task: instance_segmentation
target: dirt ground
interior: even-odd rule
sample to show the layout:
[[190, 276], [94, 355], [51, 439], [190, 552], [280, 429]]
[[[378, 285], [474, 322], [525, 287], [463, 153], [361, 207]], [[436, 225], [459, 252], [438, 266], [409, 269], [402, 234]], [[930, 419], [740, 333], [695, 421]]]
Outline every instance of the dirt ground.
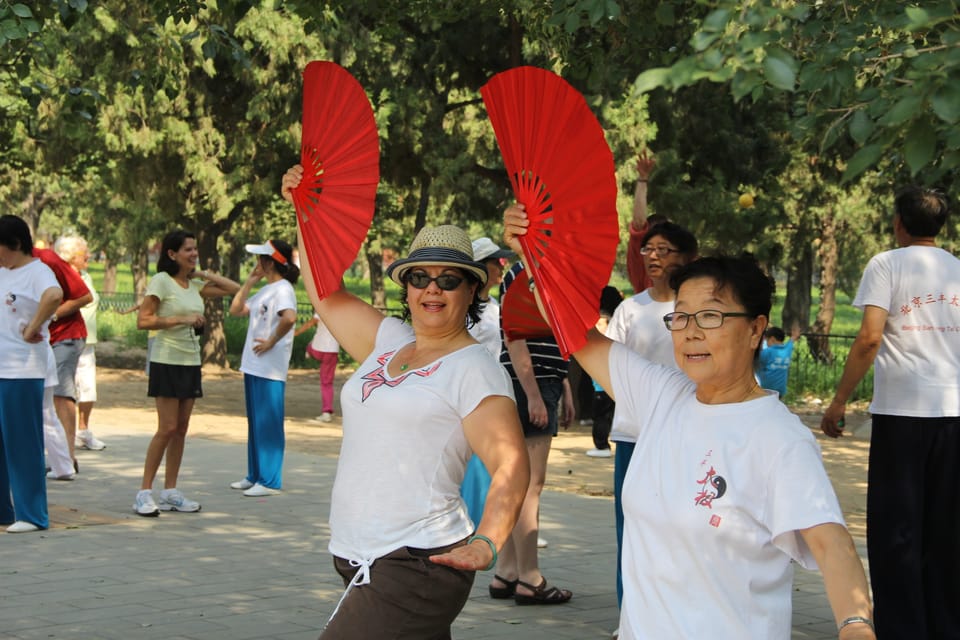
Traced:
[[[864, 536], [867, 453], [869, 442], [864, 436], [865, 428], [859, 434], [832, 441], [820, 433], [818, 404], [814, 401], [792, 408], [814, 432], [822, 448], [825, 465], [835, 487], [852, 534]], [[288, 379], [286, 397], [286, 441], [288, 447], [299, 452], [336, 457], [339, 451], [341, 430], [338, 404], [334, 422], [322, 424], [317, 418], [321, 412], [317, 370], [292, 370]], [[593, 447], [589, 426], [573, 425], [554, 439], [547, 476], [547, 489], [597, 496], [612, 496], [613, 460], [587, 457], [584, 452]], [[232, 442], [246, 442], [246, 428], [242, 376], [238, 371], [205, 369], [203, 376], [204, 397], [197, 402], [191, 421], [190, 436]], [[153, 400], [146, 396], [146, 376], [141, 368], [111, 368], [98, 366], [98, 399], [90, 422], [95, 431], [97, 423], [136, 425], [148, 433], [155, 429], [156, 417]], [[849, 425], [868, 425], [868, 415], [862, 412], [847, 415]], [[337, 376], [337, 391], [349, 372], [340, 370]], [[111, 358], [105, 352], [101, 362], [128, 364]]]

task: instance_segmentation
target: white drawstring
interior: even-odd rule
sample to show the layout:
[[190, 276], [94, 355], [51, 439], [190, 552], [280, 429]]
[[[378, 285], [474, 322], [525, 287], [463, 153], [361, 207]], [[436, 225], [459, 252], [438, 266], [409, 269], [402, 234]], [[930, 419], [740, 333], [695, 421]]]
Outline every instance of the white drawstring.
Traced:
[[370, 583], [370, 568], [374, 560], [351, 560], [348, 561], [350, 566], [358, 569], [344, 591], [335, 608], [325, 624], [324, 629], [330, 624], [343, 602], [354, 586], [362, 586]]

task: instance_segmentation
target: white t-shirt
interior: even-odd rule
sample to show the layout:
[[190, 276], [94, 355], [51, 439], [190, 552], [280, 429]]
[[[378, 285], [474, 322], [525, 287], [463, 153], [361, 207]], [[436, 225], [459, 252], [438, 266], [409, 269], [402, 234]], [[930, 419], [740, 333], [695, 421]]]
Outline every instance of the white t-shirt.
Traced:
[[500, 305], [496, 298], [492, 296], [484, 302], [479, 322], [468, 329], [471, 335], [487, 349], [495, 358], [499, 358], [501, 350], [500, 313]]
[[331, 502], [329, 551], [334, 555], [356, 561], [371, 561], [401, 547], [432, 548], [449, 545], [470, 535], [474, 528], [459, 490], [471, 452], [461, 423], [487, 396], [513, 397], [511, 382], [505, 371], [478, 343], [465, 347], [421, 368], [410, 370], [394, 378], [386, 372], [395, 351], [414, 340], [412, 328], [394, 318], [385, 318], [380, 326], [373, 352], [358, 368], [342, 388], [343, 437]]
[[40, 332], [44, 340], [38, 343], [28, 343], [23, 338], [22, 332], [37, 312], [42, 295], [48, 288], [60, 288], [53, 271], [37, 258], [16, 269], [0, 268], [0, 291], [4, 303], [0, 319], [0, 351], [4, 359], [4, 366], [0, 368], [0, 378], [11, 379], [28, 379], [47, 378], [50, 351], [48, 321], [42, 325]]
[[84, 320], [87, 331], [86, 346], [96, 345], [97, 341], [97, 310], [100, 297], [94, 288], [93, 279], [87, 271], [81, 271], [80, 276], [92, 295], [94, 299], [88, 304], [80, 308], [80, 312]]
[[316, 331], [311, 342], [311, 347], [316, 351], [320, 352], [339, 353], [339, 343], [322, 321], [317, 313], [313, 315], [316, 322]]
[[[678, 369], [674, 355], [672, 338], [663, 321], [663, 316], [674, 311], [675, 301], [659, 302], [652, 299], [648, 289], [627, 299], [619, 305], [612, 316], [605, 333], [607, 337], [626, 346], [651, 361]], [[634, 442], [633, 437], [627, 434], [629, 430], [621, 427], [622, 418], [615, 407], [610, 439], [619, 442]]]
[[877, 414], [917, 417], [960, 417], [960, 260], [944, 250], [935, 247], [911, 246], [880, 253], [869, 260], [853, 304], [861, 309], [868, 305], [882, 308], [889, 313], [874, 365], [874, 391], [870, 411]]
[[765, 397], [742, 403], [707, 405], [695, 399], [695, 386], [681, 371], [651, 363], [620, 345], [612, 345], [609, 362], [617, 409], [630, 425], [645, 425], [634, 431], [636, 446], [624, 481], [623, 599], [620, 624], [620, 639], [701, 638], [740, 640], [745, 638], [786, 639], [791, 635], [792, 559], [809, 569], [817, 566], [798, 531], [823, 523], [843, 523], [842, 513], [820, 457], [820, 450], [812, 433], [770, 391]]
[[290, 309], [296, 310], [296, 296], [293, 286], [285, 278], [275, 282], [266, 284], [247, 300], [246, 306], [249, 311], [248, 328], [241, 360], [240, 372], [271, 380], [286, 381], [293, 345], [293, 332], [289, 331], [269, 350], [257, 355], [253, 350], [257, 339], [268, 339], [275, 334], [282, 311]]

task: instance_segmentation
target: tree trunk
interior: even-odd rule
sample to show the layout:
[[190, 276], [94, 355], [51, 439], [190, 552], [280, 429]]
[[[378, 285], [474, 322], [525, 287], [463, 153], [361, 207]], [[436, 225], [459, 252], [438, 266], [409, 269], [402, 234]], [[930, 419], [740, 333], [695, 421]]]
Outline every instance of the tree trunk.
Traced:
[[380, 233], [370, 235], [364, 245], [366, 247], [365, 252], [366, 262], [369, 275], [371, 298], [372, 305], [379, 310], [386, 314], [386, 299], [383, 274], [382, 243]]
[[146, 289], [149, 277], [149, 245], [143, 243], [133, 247], [131, 251], [131, 268], [133, 279], [134, 293], [135, 301], [141, 300]]
[[[210, 364], [225, 368], [229, 367], [227, 356], [227, 345], [223, 321], [225, 316], [223, 298], [217, 297], [205, 299], [205, 314], [206, 320], [204, 334], [201, 340], [201, 353], [203, 365]], [[219, 272], [219, 256], [217, 248], [217, 240], [220, 235], [220, 228], [216, 225], [204, 225], [200, 224], [197, 233], [197, 243], [200, 256], [200, 268]]]
[[101, 293], [108, 294], [112, 294], [116, 293], [117, 281], [117, 263], [108, 253], [104, 258], [104, 272], [101, 288]]
[[828, 214], [823, 218], [821, 242], [819, 247], [820, 269], [820, 307], [811, 331], [817, 336], [810, 341], [811, 352], [815, 359], [827, 363], [832, 363], [834, 359], [826, 336], [830, 333], [836, 309], [836, 288], [838, 268], [838, 245], [836, 237], [836, 222], [832, 214]]
[[809, 321], [812, 302], [811, 295], [813, 264], [813, 252], [809, 242], [805, 238], [795, 237], [788, 262], [786, 266], [787, 274], [786, 293], [781, 320], [781, 325], [787, 335], [792, 335], [794, 328], [804, 331], [809, 327]]

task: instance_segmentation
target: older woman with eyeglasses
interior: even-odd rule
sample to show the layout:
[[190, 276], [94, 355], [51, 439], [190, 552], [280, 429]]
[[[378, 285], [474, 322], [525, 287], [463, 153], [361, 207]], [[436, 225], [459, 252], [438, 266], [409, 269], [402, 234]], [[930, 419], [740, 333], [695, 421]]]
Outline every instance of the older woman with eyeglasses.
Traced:
[[[320, 300], [312, 277], [317, 265], [302, 260], [302, 273], [313, 307], [342, 347], [360, 364], [342, 389], [343, 438], [331, 500], [329, 549], [347, 590], [321, 636], [324, 640], [450, 638], [450, 627], [468, 598], [476, 571], [494, 568], [498, 554], [516, 522], [529, 479], [529, 464], [509, 377], [497, 361], [468, 333], [467, 319], [478, 320], [480, 290], [488, 278], [486, 267], [475, 260], [469, 236], [456, 226], [446, 225], [421, 229], [406, 257], [391, 264], [386, 273], [399, 285], [407, 322], [388, 317], [342, 288]], [[459, 492], [465, 469], [474, 451], [493, 476], [483, 515], [478, 523], [472, 522]], [[283, 176], [282, 195], [292, 203], [291, 191], [301, 182], [304, 171], [298, 164]]]
[[[664, 316], [679, 370], [656, 364], [591, 329], [584, 347], [573, 353], [583, 367], [611, 396], [637, 443], [624, 483], [624, 591], [620, 622], [620, 640], [642, 638], [785, 639], [791, 636], [792, 561], [821, 570], [841, 639], [875, 638], [870, 622], [871, 606], [864, 572], [811, 432], [771, 393], [758, 388], [752, 368], [769, 316], [774, 284], [751, 258], [701, 258], [677, 270], [670, 279], [676, 295], [674, 310]], [[504, 212], [505, 240], [518, 254], [529, 223], [522, 206], [516, 205]]]
[[[663, 327], [662, 316], [673, 310], [675, 294], [670, 285], [671, 274], [695, 258], [698, 251], [698, 243], [694, 235], [682, 226], [669, 222], [661, 222], [652, 226], [642, 238], [640, 251], [646, 275], [652, 285], [621, 303], [610, 319], [605, 335], [652, 361], [667, 366], [676, 367], [670, 333]], [[635, 447], [635, 438], [624, 424], [624, 417], [615, 408], [609, 439], [616, 444], [614, 455], [614, 500], [617, 538], [617, 593], [619, 606], [623, 594], [621, 561], [622, 555], [624, 518], [622, 499], [623, 482]]]

